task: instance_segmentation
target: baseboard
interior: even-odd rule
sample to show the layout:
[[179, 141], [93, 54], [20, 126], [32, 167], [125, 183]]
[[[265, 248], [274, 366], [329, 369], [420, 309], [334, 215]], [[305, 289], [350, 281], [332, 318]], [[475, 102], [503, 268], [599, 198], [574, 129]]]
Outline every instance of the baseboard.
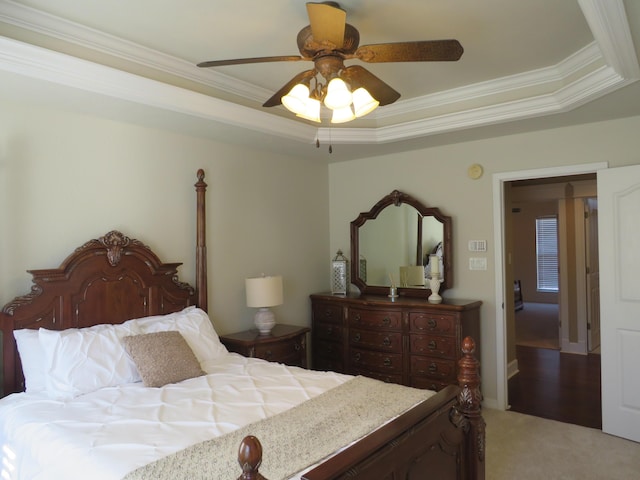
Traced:
[[570, 342], [566, 339], [561, 339], [561, 353], [568, 353], [586, 355], [587, 353], [587, 347], [586, 343], [582, 342]]
[[498, 405], [497, 399], [489, 398], [483, 398], [482, 405], [483, 408], [488, 408], [496, 410], [503, 410], [503, 408], [500, 408]]

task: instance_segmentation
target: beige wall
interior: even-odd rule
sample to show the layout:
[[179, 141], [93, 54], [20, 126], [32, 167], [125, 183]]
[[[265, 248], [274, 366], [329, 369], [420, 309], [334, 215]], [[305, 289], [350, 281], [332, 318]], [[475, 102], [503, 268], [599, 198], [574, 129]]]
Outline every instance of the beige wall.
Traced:
[[198, 168], [204, 168], [209, 189], [207, 195], [210, 313], [218, 330], [223, 333], [251, 327], [254, 310], [245, 306], [244, 278], [264, 273], [283, 274], [285, 304], [273, 310], [281, 322], [305, 325], [309, 323], [309, 293], [329, 288], [328, 197], [327, 167], [304, 159], [267, 154], [178, 134], [81, 115], [3, 102], [0, 112], [0, 304], [29, 291], [32, 280], [26, 269], [57, 267], [75, 247], [112, 229], [117, 229], [148, 244], [165, 262], [183, 261], [180, 276], [192, 284], [195, 280], [195, 175]]
[[[454, 288], [445, 293], [452, 297], [483, 300], [481, 338], [483, 357], [483, 389], [486, 400], [495, 400], [497, 395], [496, 362], [496, 318], [497, 312], [494, 271], [493, 200], [492, 174], [576, 164], [607, 162], [613, 167], [640, 163], [640, 117], [627, 119], [444, 146], [417, 151], [334, 164], [329, 167], [331, 250], [349, 251], [349, 224], [362, 211], [367, 211], [381, 198], [395, 189], [411, 194], [428, 205], [440, 207], [443, 213], [453, 217], [454, 251]], [[488, 271], [469, 271], [468, 266], [470, 256], [482, 256], [467, 251], [468, 240], [488, 240]], [[484, 166], [484, 175], [478, 181], [467, 178], [467, 167], [475, 162]]]
[[[640, 163], [640, 117], [446, 146], [329, 165], [236, 147], [171, 132], [3, 101], [0, 116], [0, 304], [28, 291], [31, 284], [26, 269], [58, 266], [76, 245], [116, 228], [149, 244], [166, 261], [184, 261], [181, 274], [185, 281], [194, 282], [194, 234], [195, 170], [204, 167], [207, 176], [210, 313], [221, 334], [251, 326], [253, 311], [244, 305], [244, 277], [264, 273], [281, 273], [285, 280], [285, 304], [275, 310], [280, 321], [304, 325], [310, 322], [308, 294], [329, 289], [329, 261], [339, 248], [349, 255], [349, 223], [394, 188], [402, 190], [453, 217], [454, 249], [454, 287], [446, 295], [483, 301], [482, 316], [483, 388], [486, 399], [495, 399], [497, 391], [495, 345], [496, 312], [495, 295], [492, 174], [563, 165], [608, 161], [611, 167]], [[488, 271], [468, 271], [467, 241], [488, 240]], [[466, 176], [469, 164], [482, 163], [486, 173], [477, 181]]]

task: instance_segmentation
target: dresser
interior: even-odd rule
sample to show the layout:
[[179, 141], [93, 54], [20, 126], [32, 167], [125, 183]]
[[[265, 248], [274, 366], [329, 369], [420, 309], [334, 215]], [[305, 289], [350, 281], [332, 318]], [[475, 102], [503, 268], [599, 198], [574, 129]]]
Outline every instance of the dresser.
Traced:
[[[381, 295], [333, 295], [329, 293], [311, 294], [312, 314], [312, 368], [318, 370], [331, 370], [343, 373], [366, 376], [393, 383], [438, 390], [449, 384], [457, 384], [457, 362], [462, 357], [461, 344], [463, 337], [472, 336], [478, 349], [480, 344], [480, 323], [479, 312], [482, 301], [475, 301], [446, 299], [440, 304], [431, 304], [424, 298], [411, 298], [401, 297], [394, 299]], [[480, 352], [476, 350], [476, 356], [480, 359]]]
[[220, 336], [221, 341], [229, 351], [249, 357], [261, 358], [269, 361], [307, 368], [306, 336], [310, 328], [283, 324], [276, 324], [269, 335], [263, 336], [255, 329]]

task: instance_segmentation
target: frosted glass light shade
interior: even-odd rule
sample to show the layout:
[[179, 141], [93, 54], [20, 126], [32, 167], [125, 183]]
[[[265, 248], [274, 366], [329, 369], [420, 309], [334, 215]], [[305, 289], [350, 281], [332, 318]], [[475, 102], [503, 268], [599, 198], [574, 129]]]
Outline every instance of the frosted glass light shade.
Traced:
[[318, 99], [308, 98], [306, 104], [304, 113], [298, 113], [297, 116], [316, 122], [321, 122], [320, 113], [321, 103]]
[[354, 91], [352, 95], [354, 108], [354, 112], [356, 117], [361, 117], [368, 114], [374, 110], [379, 106], [379, 101], [373, 98], [365, 88], [361, 87]]
[[309, 89], [306, 85], [300, 84], [296, 84], [286, 95], [281, 98], [282, 103], [287, 109], [296, 114], [301, 114], [305, 112], [307, 100], [309, 100]]
[[333, 110], [348, 107], [352, 102], [352, 95], [346, 83], [341, 78], [334, 78], [329, 83], [327, 87], [327, 93], [324, 100], [324, 104], [329, 108]]
[[348, 107], [333, 110], [333, 114], [332, 116], [331, 123], [344, 123], [355, 119], [356, 118], [350, 106], [346, 106]]
[[283, 302], [283, 289], [281, 276], [264, 276], [262, 277], [249, 278], [245, 280], [247, 306], [260, 308], [281, 305]]

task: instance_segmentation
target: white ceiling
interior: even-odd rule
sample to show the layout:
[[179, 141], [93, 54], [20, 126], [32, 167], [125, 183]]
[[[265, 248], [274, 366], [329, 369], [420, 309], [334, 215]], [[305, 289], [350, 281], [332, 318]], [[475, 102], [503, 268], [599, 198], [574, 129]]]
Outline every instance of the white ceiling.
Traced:
[[[194, 64], [207, 60], [297, 54], [296, 35], [308, 22], [304, 0], [191, 0], [187, 2], [175, 0], [0, 0], [0, 95], [123, 120], [172, 129], [331, 162], [472, 139], [636, 115], [640, 115], [640, 71], [637, 54], [640, 43], [640, 1], [630, 0], [343, 0], [340, 4], [347, 13], [347, 21], [360, 31], [360, 44], [455, 38], [465, 47], [460, 61], [371, 64], [358, 62], [403, 95], [398, 102], [378, 109], [365, 118], [339, 126], [319, 125], [297, 119], [281, 106], [267, 109], [260, 105], [299, 72], [312, 68], [309, 62], [266, 63], [201, 69]], [[332, 155], [325, 147], [332, 143]], [[314, 148], [318, 138], [322, 148]]]

